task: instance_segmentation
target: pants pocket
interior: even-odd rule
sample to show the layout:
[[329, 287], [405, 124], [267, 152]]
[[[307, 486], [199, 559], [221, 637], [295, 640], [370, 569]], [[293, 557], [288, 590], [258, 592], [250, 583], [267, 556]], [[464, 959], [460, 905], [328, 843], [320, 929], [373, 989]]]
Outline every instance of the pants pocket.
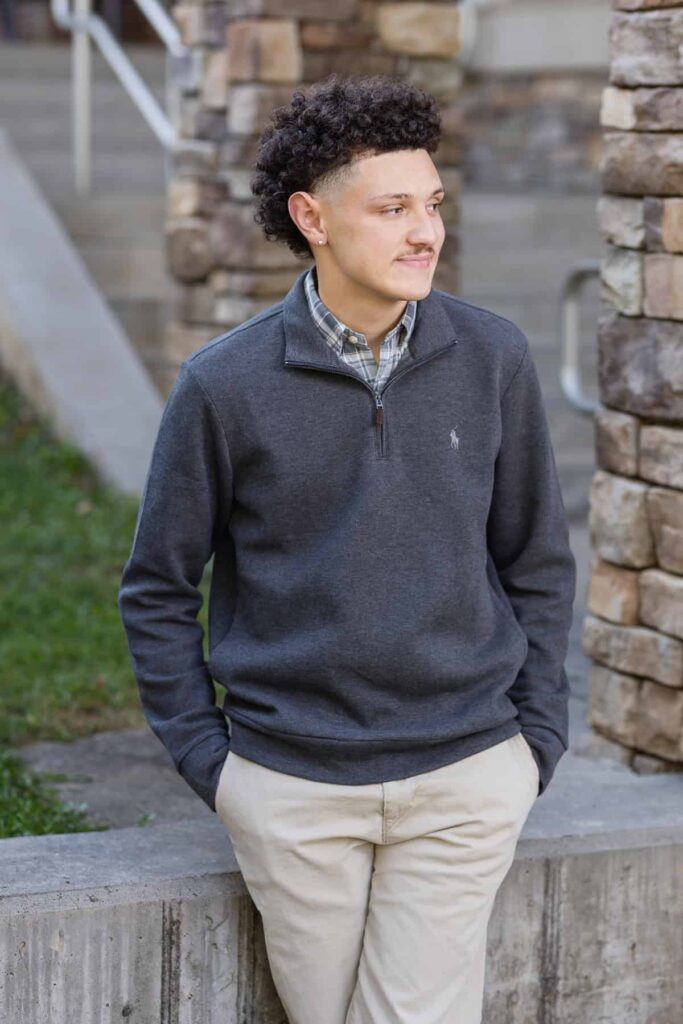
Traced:
[[510, 738], [511, 747], [531, 782], [537, 795], [540, 780], [540, 776], [537, 763], [530, 746], [521, 732], [518, 732]]

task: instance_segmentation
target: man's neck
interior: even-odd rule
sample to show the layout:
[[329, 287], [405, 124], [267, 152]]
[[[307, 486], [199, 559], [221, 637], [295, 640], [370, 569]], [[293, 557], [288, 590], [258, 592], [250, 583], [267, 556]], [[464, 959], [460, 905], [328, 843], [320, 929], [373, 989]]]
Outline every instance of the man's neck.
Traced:
[[388, 300], [383, 300], [358, 287], [355, 283], [335, 272], [333, 268], [325, 267], [323, 271], [316, 263], [317, 290], [321, 300], [337, 319], [354, 331], [364, 334], [378, 362], [379, 347], [386, 334], [396, 326], [404, 314], [407, 307], [407, 300], [397, 300], [393, 303]]

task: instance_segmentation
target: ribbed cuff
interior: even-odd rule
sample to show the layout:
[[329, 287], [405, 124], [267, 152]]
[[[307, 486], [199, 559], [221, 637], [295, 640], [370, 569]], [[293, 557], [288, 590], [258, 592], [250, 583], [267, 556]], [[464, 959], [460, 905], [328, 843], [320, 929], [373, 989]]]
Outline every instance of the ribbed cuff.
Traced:
[[537, 796], [541, 795], [547, 788], [553, 776], [556, 766], [566, 749], [555, 734], [548, 730], [541, 730], [537, 727], [529, 727], [534, 729], [534, 733], [523, 728], [522, 733], [530, 747], [539, 769], [539, 788]]
[[217, 731], [210, 734], [204, 739], [195, 745], [183, 758], [178, 768], [179, 773], [191, 787], [202, 799], [212, 811], [216, 811], [215, 800], [220, 773], [227, 756], [230, 746], [223, 731]]

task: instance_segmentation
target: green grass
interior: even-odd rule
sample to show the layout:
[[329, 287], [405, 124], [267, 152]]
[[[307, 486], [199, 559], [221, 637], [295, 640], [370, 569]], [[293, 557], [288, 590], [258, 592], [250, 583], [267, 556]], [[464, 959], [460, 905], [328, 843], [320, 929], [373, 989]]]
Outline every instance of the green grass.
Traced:
[[59, 833], [107, 830], [108, 825], [91, 822], [84, 808], [65, 804], [60, 800], [56, 791], [49, 784], [49, 776], [39, 777], [27, 770], [19, 758], [10, 753], [0, 751], [0, 838]]
[[[122, 570], [130, 551], [138, 502], [101, 482], [85, 457], [74, 446], [56, 441], [11, 383], [0, 375], [0, 667], [0, 749], [40, 740], [70, 740], [104, 730], [148, 727], [140, 705], [117, 602]], [[8, 787], [16, 786], [31, 804], [33, 789], [17, 782], [19, 775], [11, 771], [3, 782], [3, 804]], [[201, 586], [204, 598], [199, 618], [207, 634], [208, 569]], [[6, 809], [0, 805], [0, 821], [5, 819]]]

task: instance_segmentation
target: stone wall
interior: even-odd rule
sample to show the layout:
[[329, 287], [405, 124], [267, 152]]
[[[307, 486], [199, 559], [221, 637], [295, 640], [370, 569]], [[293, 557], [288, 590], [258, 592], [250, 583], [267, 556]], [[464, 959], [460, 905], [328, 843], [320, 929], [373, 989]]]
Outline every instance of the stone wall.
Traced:
[[479, 191], [594, 195], [600, 191], [600, 162], [602, 154], [602, 135], [599, 123], [601, 95], [605, 77], [604, 71], [575, 71], [558, 72], [467, 72], [464, 77], [461, 98], [463, 117], [463, 184]]
[[385, 3], [374, 0], [339, 0], [329, 5], [313, 0], [233, 0], [217, 2], [186, 1], [170, 9], [186, 45], [192, 48], [192, 61], [174, 65], [171, 104], [184, 141], [173, 158], [173, 174], [168, 191], [166, 246], [168, 270], [178, 283], [180, 298], [175, 322], [169, 324], [150, 369], [163, 395], [167, 394], [183, 359], [207, 339], [236, 325], [282, 298], [298, 274], [313, 262], [295, 257], [284, 244], [267, 241], [260, 226], [254, 223], [250, 179], [259, 137], [274, 107], [288, 103], [296, 89], [315, 83], [334, 71], [344, 74], [392, 74], [430, 90], [440, 101], [444, 131], [441, 145], [434, 158], [451, 199], [442, 207], [447, 233], [435, 277], [435, 285], [457, 292], [457, 213], [459, 202], [461, 112], [456, 101], [461, 77], [455, 58], [459, 48], [459, 12], [456, 5], [445, 0]]
[[679, 0], [616, 0], [610, 36], [612, 54], [609, 84], [603, 94], [601, 121], [604, 130], [603, 193], [597, 206], [605, 248], [602, 263], [602, 293], [612, 310], [600, 318], [598, 333], [601, 408], [596, 418], [597, 471], [592, 485], [590, 523], [594, 555], [583, 635], [584, 650], [592, 660], [589, 677], [589, 723], [606, 739], [619, 759], [640, 771], [680, 769], [683, 765], [683, 134], [683, 2]]

